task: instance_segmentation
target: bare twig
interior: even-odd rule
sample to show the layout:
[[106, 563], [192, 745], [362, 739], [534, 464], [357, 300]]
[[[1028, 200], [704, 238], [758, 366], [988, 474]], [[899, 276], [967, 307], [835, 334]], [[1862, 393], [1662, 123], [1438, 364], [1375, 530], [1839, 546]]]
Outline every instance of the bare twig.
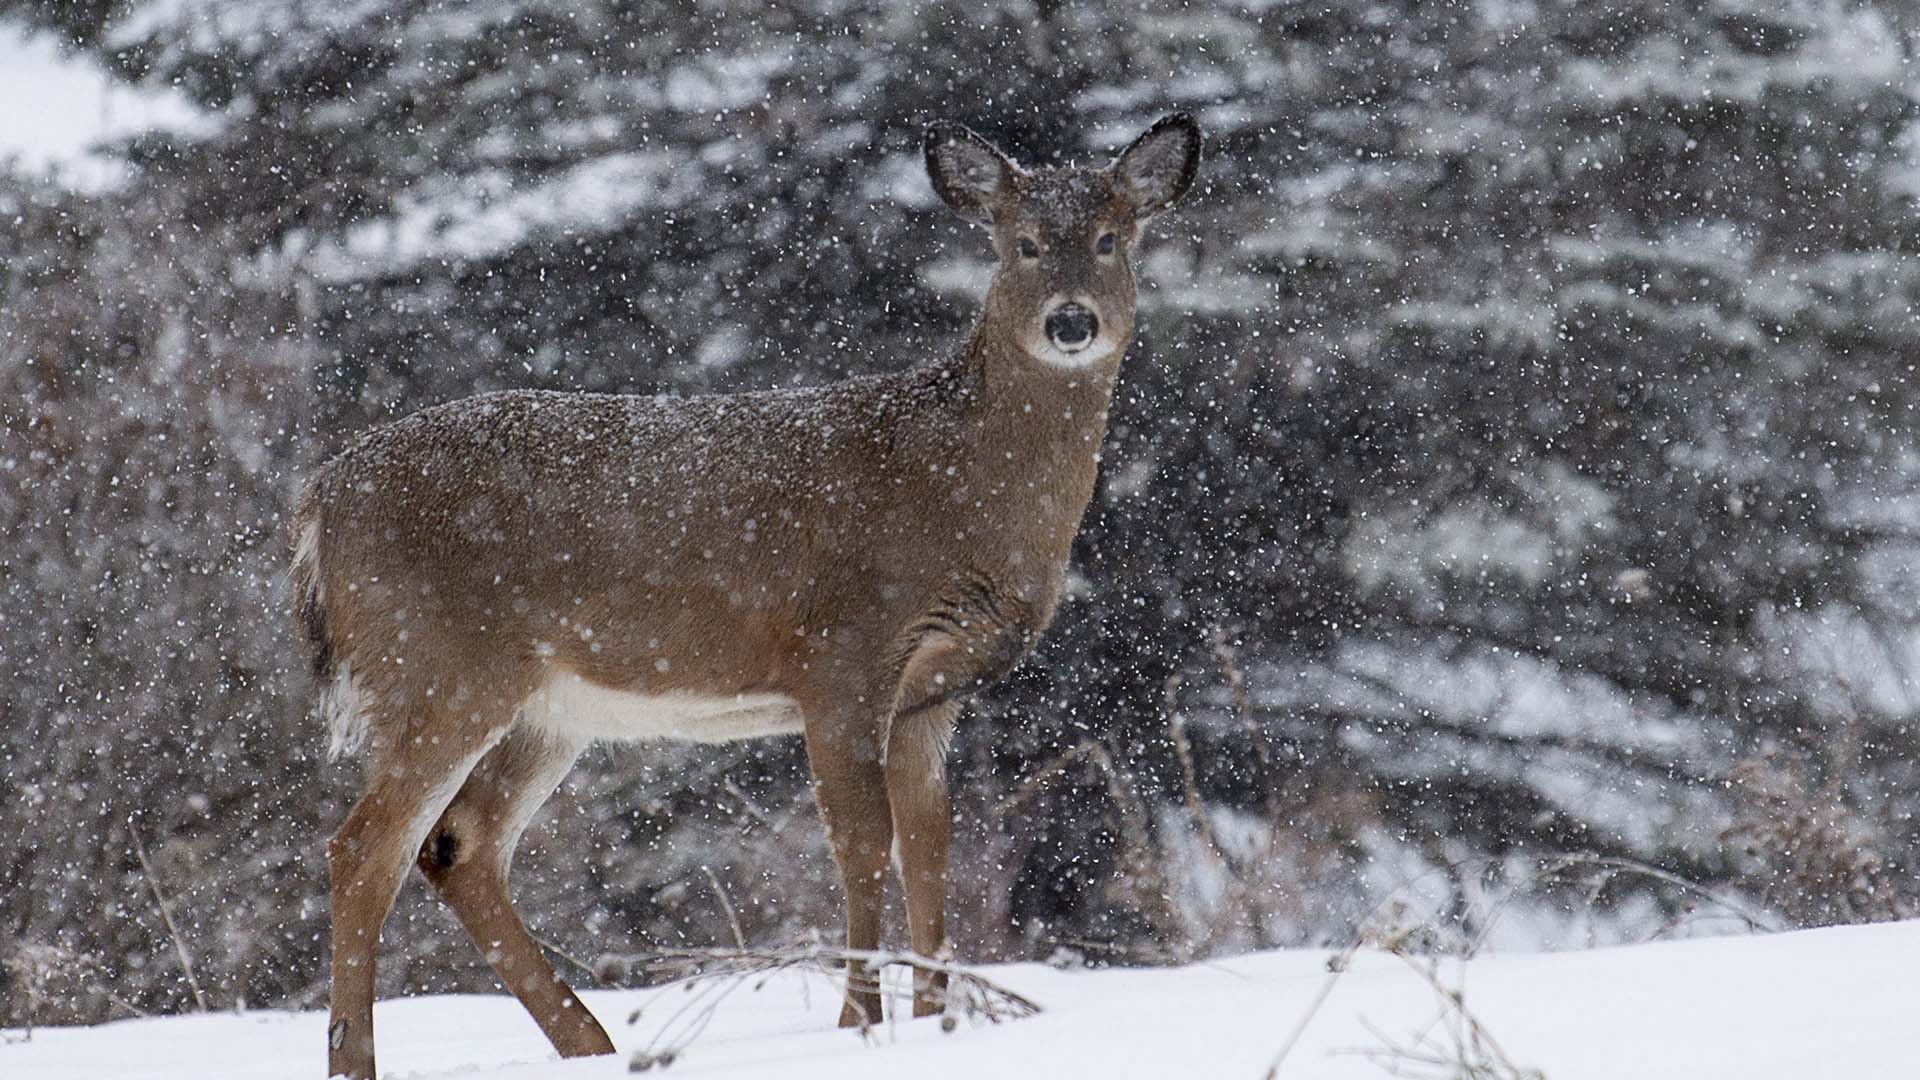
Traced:
[[134, 850], [171, 940], [198, 1011], [203, 1013], [210, 1010], [196, 976], [185, 940], [173, 916], [170, 904], [161, 889], [158, 878], [151, 865], [138, 829], [133, 820], [129, 819], [129, 830]]
[[1083, 741], [1052, 759], [1021, 784], [1014, 792], [995, 806], [991, 814], [996, 821], [1001, 820], [1020, 809], [1039, 789], [1056, 776], [1063, 774], [1077, 761], [1087, 758], [1096, 745], [1087, 741]]
[[729, 777], [723, 777], [721, 781], [722, 788], [737, 801], [741, 810], [754, 820], [770, 829], [778, 829], [779, 825], [751, 796]]
[[528, 935], [534, 942], [548, 952], [572, 965], [599, 983], [611, 984], [616, 980], [604, 976], [597, 967], [573, 955], [551, 940], [529, 930]]
[[150, 1018], [151, 1013], [132, 1004], [119, 995], [104, 991], [103, 995], [110, 1005], [123, 1009], [133, 1018]]
[[1209, 646], [1226, 679], [1235, 714], [1247, 731], [1254, 744], [1254, 751], [1264, 762], [1267, 756], [1265, 742], [1252, 716], [1246, 676], [1239, 663], [1238, 653], [1231, 643], [1229, 635], [1224, 627], [1216, 625], [1209, 631]]
[[143, 1018], [151, 1015], [95, 981], [104, 978], [98, 960], [90, 954], [76, 952], [57, 945], [23, 944], [0, 965], [0, 971], [11, 978], [13, 986], [25, 1000], [25, 1026], [17, 1031], [0, 1030], [0, 1043], [10, 1044], [31, 1041], [42, 1008], [59, 993], [51, 991], [50, 983], [59, 976], [68, 977], [87, 992], [96, 993], [111, 1006], [124, 1010], [132, 1017]]
[[[1437, 958], [1417, 958], [1401, 948], [1388, 948], [1430, 987], [1443, 1008], [1434, 1026], [1444, 1026], [1448, 1041], [1437, 1046], [1431, 1038], [1432, 1026], [1409, 1042], [1394, 1040], [1369, 1024], [1368, 1028], [1383, 1045], [1380, 1049], [1360, 1051], [1394, 1076], [1428, 1076], [1435, 1080], [1545, 1080], [1541, 1070], [1516, 1066], [1485, 1025], [1466, 1005], [1464, 990], [1458, 986], [1449, 986], [1440, 979]], [[1429, 1071], [1421, 1074], [1409, 1071], [1410, 1065]]]
[[[723, 1001], [742, 986], [760, 987], [774, 974], [795, 971], [839, 979], [854, 962], [875, 973], [889, 965], [908, 965], [921, 975], [941, 974], [947, 977], [944, 1012], [995, 1023], [1032, 1016], [1042, 1010], [1036, 1002], [951, 962], [909, 952], [856, 950], [811, 943], [783, 948], [665, 949], [630, 955], [603, 957], [594, 967], [624, 976], [639, 973], [650, 979], [685, 986], [690, 997], [667, 1018], [648, 1045], [633, 1058], [636, 1069], [671, 1062], [703, 1032]], [[910, 996], [882, 986], [882, 992], [899, 999]], [[636, 1009], [628, 1022], [637, 1024], [642, 1010]]]
[[1539, 878], [1551, 877], [1573, 868], [1589, 866], [1648, 877], [1710, 901], [1742, 920], [1750, 930], [1777, 933], [1783, 929], [1778, 923], [1754, 911], [1723, 893], [1653, 865], [1624, 857], [1587, 854], [1571, 854], [1550, 859], [1543, 863]]
[[742, 951], [747, 948], [741, 922], [737, 912], [719, 878], [709, 866], [702, 864], [701, 869], [711, 885], [725, 913], [736, 947]]
[[[1436, 866], [1381, 900], [1362, 922], [1351, 943], [1328, 959], [1329, 977], [1296, 1023], [1265, 1075], [1267, 1080], [1274, 1079], [1359, 949], [1370, 943], [1408, 963], [1435, 991], [1444, 1008], [1434, 1024], [1447, 1024], [1453, 1044], [1444, 1053], [1428, 1045], [1432, 1029], [1420, 1032], [1411, 1043], [1398, 1042], [1375, 1030], [1385, 1049], [1361, 1051], [1397, 1076], [1430, 1076], [1437, 1080], [1541, 1080], [1542, 1072], [1515, 1067], [1484, 1026], [1466, 1009], [1463, 991], [1442, 984], [1435, 964], [1422, 965], [1417, 961], [1428, 946], [1418, 944], [1434, 929], [1431, 923], [1404, 924], [1396, 910], [1400, 894], [1416, 882], [1443, 870], [1456, 873], [1466, 866], [1494, 864], [1490, 859]], [[1777, 924], [1729, 896], [1659, 867], [1622, 857], [1593, 854], [1572, 854], [1543, 861], [1527, 884], [1534, 886], [1578, 868], [1597, 868], [1609, 876], [1622, 873], [1640, 874], [1707, 900], [1742, 920], [1750, 931], [1779, 932]], [[1464, 956], [1474, 955], [1492, 929], [1504, 900], [1487, 919], [1480, 938], [1466, 945]], [[1430, 1072], [1411, 1072], [1412, 1065]]]
[[1141, 796], [1129, 783], [1104, 745], [1090, 740], [1082, 744], [1087, 747], [1087, 757], [1099, 769], [1107, 784], [1109, 795], [1120, 814], [1123, 832], [1132, 852], [1143, 856], [1150, 851], [1150, 812]]
[[1187, 811], [1196, 831], [1205, 842], [1209, 855], [1217, 861], [1226, 861], [1226, 854], [1215, 833], [1198, 789], [1197, 770], [1190, 742], [1186, 735], [1184, 718], [1178, 708], [1176, 698], [1181, 678], [1177, 673], [1169, 677], [1166, 684], [1166, 709], [1168, 730], [1181, 768], [1182, 790]]
[[[1182, 955], [1163, 945], [1126, 944], [1121, 942], [1069, 935], [1060, 935], [1049, 940], [1056, 946], [1077, 951], [1082, 957], [1096, 955], [1108, 958], [1120, 958], [1135, 966], [1156, 967], [1176, 966], [1188, 962], [1192, 959]], [[1070, 961], [1064, 965], [1056, 958], [1048, 961], [1058, 966], [1070, 966]]]
[[1277, 1080], [1278, 1073], [1309, 1025], [1330, 996], [1336, 984], [1349, 968], [1353, 957], [1360, 944], [1358, 937], [1344, 949], [1330, 957], [1327, 964], [1328, 974], [1308, 1007], [1298, 1019], [1265, 1074], [1265, 1080]]

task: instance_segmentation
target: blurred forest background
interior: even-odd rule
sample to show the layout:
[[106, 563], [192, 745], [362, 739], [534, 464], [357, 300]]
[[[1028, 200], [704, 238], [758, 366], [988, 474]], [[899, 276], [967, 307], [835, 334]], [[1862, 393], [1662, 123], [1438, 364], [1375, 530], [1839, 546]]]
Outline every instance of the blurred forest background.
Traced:
[[[958, 342], [987, 276], [985, 240], [935, 204], [917, 148], [929, 118], [963, 119], [1030, 164], [1101, 160], [1163, 110], [1192, 110], [1210, 136], [1200, 186], [1142, 248], [1143, 332], [1127, 365], [1070, 599], [1039, 653], [967, 714], [954, 750], [956, 943], [962, 957], [1160, 962], [1269, 945], [1340, 942], [1385, 905], [1429, 923], [1441, 946], [1570, 946], [1739, 927], [1731, 903], [1778, 927], [1900, 916], [1920, 899], [1914, 664], [1920, 657], [1920, 444], [1914, 439], [1920, 296], [1920, 8], [1902, 0], [1256, 0], [1243, 3], [623, 0], [14, 0], [0, 18], [51, 33], [127, 82], [189, 97], [207, 123], [120, 142], [121, 181], [81, 191], [21, 166], [0, 173], [0, 1023], [79, 1021], [210, 1004], [313, 1006], [325, 1000], [325, 839], [358, 785], [358, 763], [326, 761], [284, 580], [287, 512], [305, 472], [358, 431], [437, 401], [507, 386], [700, 393], [799, 384], [906, 365]], [[515, 890], [534, 929], [569, 955], [731, 941], [728, 905], [757, 944], [840, 930], [837, 888], [795, 739], [714, 748], [618, 747], [591, 753], [527, 837]], [[415, 883], [389, 925], [383, 989], [487, 989], [492, 979], [451, 916]]]

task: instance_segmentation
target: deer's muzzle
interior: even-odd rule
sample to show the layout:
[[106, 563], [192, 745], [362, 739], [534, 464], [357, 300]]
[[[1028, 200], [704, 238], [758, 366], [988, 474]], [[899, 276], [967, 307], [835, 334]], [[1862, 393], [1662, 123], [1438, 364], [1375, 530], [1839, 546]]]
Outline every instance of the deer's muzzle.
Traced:
[[1044, 326], [1047, 336], [1053, 345], [1065, 352], [1075, 352], [1083, 349], [1093, 342], [1099, 330], [1099, 320], [1093, 311], [1076, 302], [1064, 303], [1046, 316]]

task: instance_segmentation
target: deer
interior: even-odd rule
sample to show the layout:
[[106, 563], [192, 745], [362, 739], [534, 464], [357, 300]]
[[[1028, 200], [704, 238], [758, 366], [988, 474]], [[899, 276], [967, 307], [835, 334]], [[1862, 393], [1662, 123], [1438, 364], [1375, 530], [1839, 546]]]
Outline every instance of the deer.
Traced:
[[[964, 344], [902, 369], [804, 388], [673, 397], [529, 390], [492, 392], [437, 405], [364, 433], [312, 474], [291, 517], [292, 586], [335, 759], [364, 750], [365, 787], [327, 845], [330, 905], [329, 1076], [373, 1080], [375, 974], [380, 933], [410, 867], [417, 867], [563, 1058], [614, 1053], [607, 1032], [551, 966], [511, 905], [508, 870], [522, 831], [594, 740], [711, 742], [800, 733], [825, 829], [843, 885], [849, 955], [878, 949], [885, 870], [900, 877], [914, 955], [949, 956], [945, 912], [950, 835], [946, 750], [963, 702], [1008, 674], [1033, 648], [1061, 602], [1071, 549], [1091, 497], [1120, 363], [1135, 335], [1136, 281], [1129, 261], [1147, 223], [1179, 203], [1196, 179], [1203, 136], [1188, 114], [1164, 116], [1102, 167], [1026, 167], [959, 122], [928, 125], [922, 149], [933, 191], [964, 220], [987, 228], [997, 260], [979, 316]], [[840, 1027], [868, 1026], [881, 1018], [880, 982], [869, 963], [848, 960]], [[912, 1016], [942, 1011], [945, 976], [915, 971]]]

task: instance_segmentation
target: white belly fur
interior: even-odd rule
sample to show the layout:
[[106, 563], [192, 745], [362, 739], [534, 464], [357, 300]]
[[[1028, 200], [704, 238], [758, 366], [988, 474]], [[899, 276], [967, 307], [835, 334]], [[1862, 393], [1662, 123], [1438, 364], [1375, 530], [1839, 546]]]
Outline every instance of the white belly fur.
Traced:
[[521, 718], [526, 723], [565, 737], [630, 741], [665, 740], [711, 743], [801, 732], [802, 720], [798, 703], [786, 695], [771, 693], [704, 695], [679, 692], [652, 694], [631, 693], [606, 687], [561, 669], [521, 704]]

